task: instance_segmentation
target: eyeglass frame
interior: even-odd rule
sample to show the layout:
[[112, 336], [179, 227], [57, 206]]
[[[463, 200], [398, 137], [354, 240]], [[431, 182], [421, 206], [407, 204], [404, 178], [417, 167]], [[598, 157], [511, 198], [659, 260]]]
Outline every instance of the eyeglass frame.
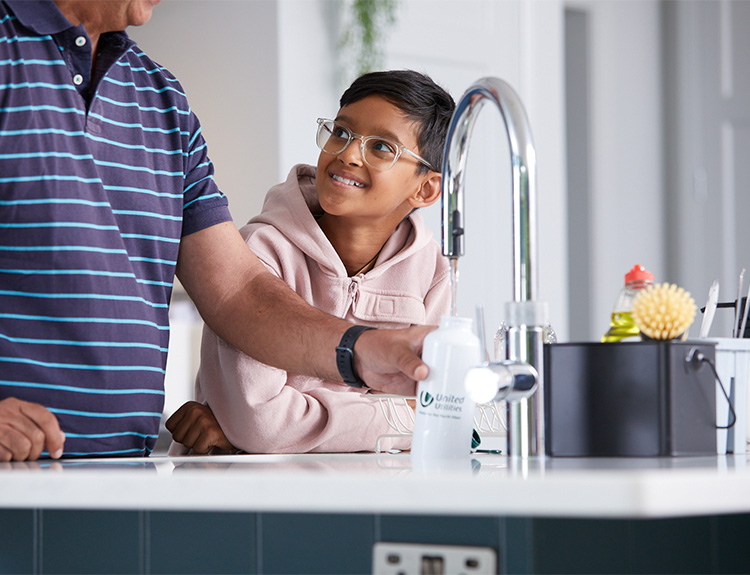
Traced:
[[[388, 138], [373, 135], [369, 136], [364, 136], [356, 133], [341, 123], [331, 119], [323, 118], [318, 118], [317, 121], [318, 126], [316, 134], [316, 144], [321, 151], [334, 155], [340, 154], [347, 149], [354, 139], [359, 139], [361, 152], [363, 161], [369, 166], [379, 171], [385, 171], [389, 170], [393, 167], [404, 152], [410, 155], [423, 164], [431, 170], [436, 171], [434, 167], [426, 160], [405, 146]], [[393, 144], [397, 151], [394, 159], [391, 165], [386, 168], [378, 168], [367, 161], [367, 155], [365, 152], [365, 143], [373, 139], [381, 140]], [[338, 152], [330, 152], [326, 150], [318, 144], [318, 136], [323, 128], [325, 122], [330, 122], [335, 126], [339, 126], [349, 135], [346, 143]]]

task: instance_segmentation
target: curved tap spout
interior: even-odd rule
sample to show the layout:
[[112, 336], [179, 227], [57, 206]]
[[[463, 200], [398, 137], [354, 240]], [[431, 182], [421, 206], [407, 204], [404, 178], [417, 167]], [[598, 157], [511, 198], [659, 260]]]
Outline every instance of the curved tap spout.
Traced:
[[508, 360], [528, 364], [534, 367], [538, 375], [536, 392], [529, 398], [508, 404], [508, 455], [544, 455], [543, 327], [546, 322], [546, 305], [535, 301], [537, 293], [536, 242], [536, 159], [532, 136], [524, 107], [514, 90], [502, 80], [488, 77], [479, 80], [466, 91], [457, 105], [449, 129], [444, 155], [442, 179], [442, 246], [444, 255], [454, 260], [463, 255], [465, 226], [464, 209], [464, 180], [468, 146], [472, 130], [480, 110], [485, 102], [494, 102], [504, 121], [510, 146], [512, 173], [512, 214], [514, 301], [506, 305], [507, 322], [509, 327], [506, 343], [506, 356]]
[[450, 125], [444, 153], [442, 207], [442, 238], [443, 254], [451, 258], [458, 258], [464, 254], [464, 180], [469, 140], [479, 112], [487, 101], [493, 102], [499, 110], [505, 123], [510, 147], [512, 172], [513, 253], [514, 301], [534, 300], [537, 292], [536, 243], [536, 158], [531, 131], [522, 102], [512, 88], [500, 79], [488, 77], [479, 80], [466, 91], [458, 103]]

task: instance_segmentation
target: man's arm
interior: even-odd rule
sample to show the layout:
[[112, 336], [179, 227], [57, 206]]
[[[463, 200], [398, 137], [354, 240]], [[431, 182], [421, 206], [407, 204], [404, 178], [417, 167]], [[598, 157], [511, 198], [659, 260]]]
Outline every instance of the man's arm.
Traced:
[[[270, 274], [247, 246], [232, 222], [224, 222], [182, 238], [176, 273], [207, 325], [218, 335], [238, 349], [264, 363], [292, 372], [341, 381], [335, 362], [335, 349], [350, 323], [324, 313], [308, 305], [282, 281]], [[433, 328], [421, 326], [400, 330], [370, 330], [362, 334], [355, 345], [355, 368], [362, 379], [373, 388], [384, 392], [413, 395], [415, 390], [414, 380], [426, 377], [428, 369], [419, 357], [424, 336]]]

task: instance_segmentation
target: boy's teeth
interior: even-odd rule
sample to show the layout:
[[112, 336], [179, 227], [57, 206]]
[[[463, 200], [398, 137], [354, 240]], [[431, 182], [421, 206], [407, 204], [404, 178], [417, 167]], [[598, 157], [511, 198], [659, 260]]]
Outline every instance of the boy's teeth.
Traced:
[[332, 175], [332, 178], [337, 181], [338, 181], [347, 185], [350, 185], [358, 187], [364, 187], [364, 185], [360, 183], [342, 177], [337, 175]]

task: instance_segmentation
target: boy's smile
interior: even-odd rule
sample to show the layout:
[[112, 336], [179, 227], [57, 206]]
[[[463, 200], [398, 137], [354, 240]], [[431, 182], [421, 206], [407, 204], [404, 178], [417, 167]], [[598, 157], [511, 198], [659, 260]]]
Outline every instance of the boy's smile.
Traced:
[[360, 188], [364, 188], [365, 184], [354, 179], [349, 178], [344, 175], [332, 171], [328, 174], [334, 181], [342, 184], [346, 186], [354, 186]]

